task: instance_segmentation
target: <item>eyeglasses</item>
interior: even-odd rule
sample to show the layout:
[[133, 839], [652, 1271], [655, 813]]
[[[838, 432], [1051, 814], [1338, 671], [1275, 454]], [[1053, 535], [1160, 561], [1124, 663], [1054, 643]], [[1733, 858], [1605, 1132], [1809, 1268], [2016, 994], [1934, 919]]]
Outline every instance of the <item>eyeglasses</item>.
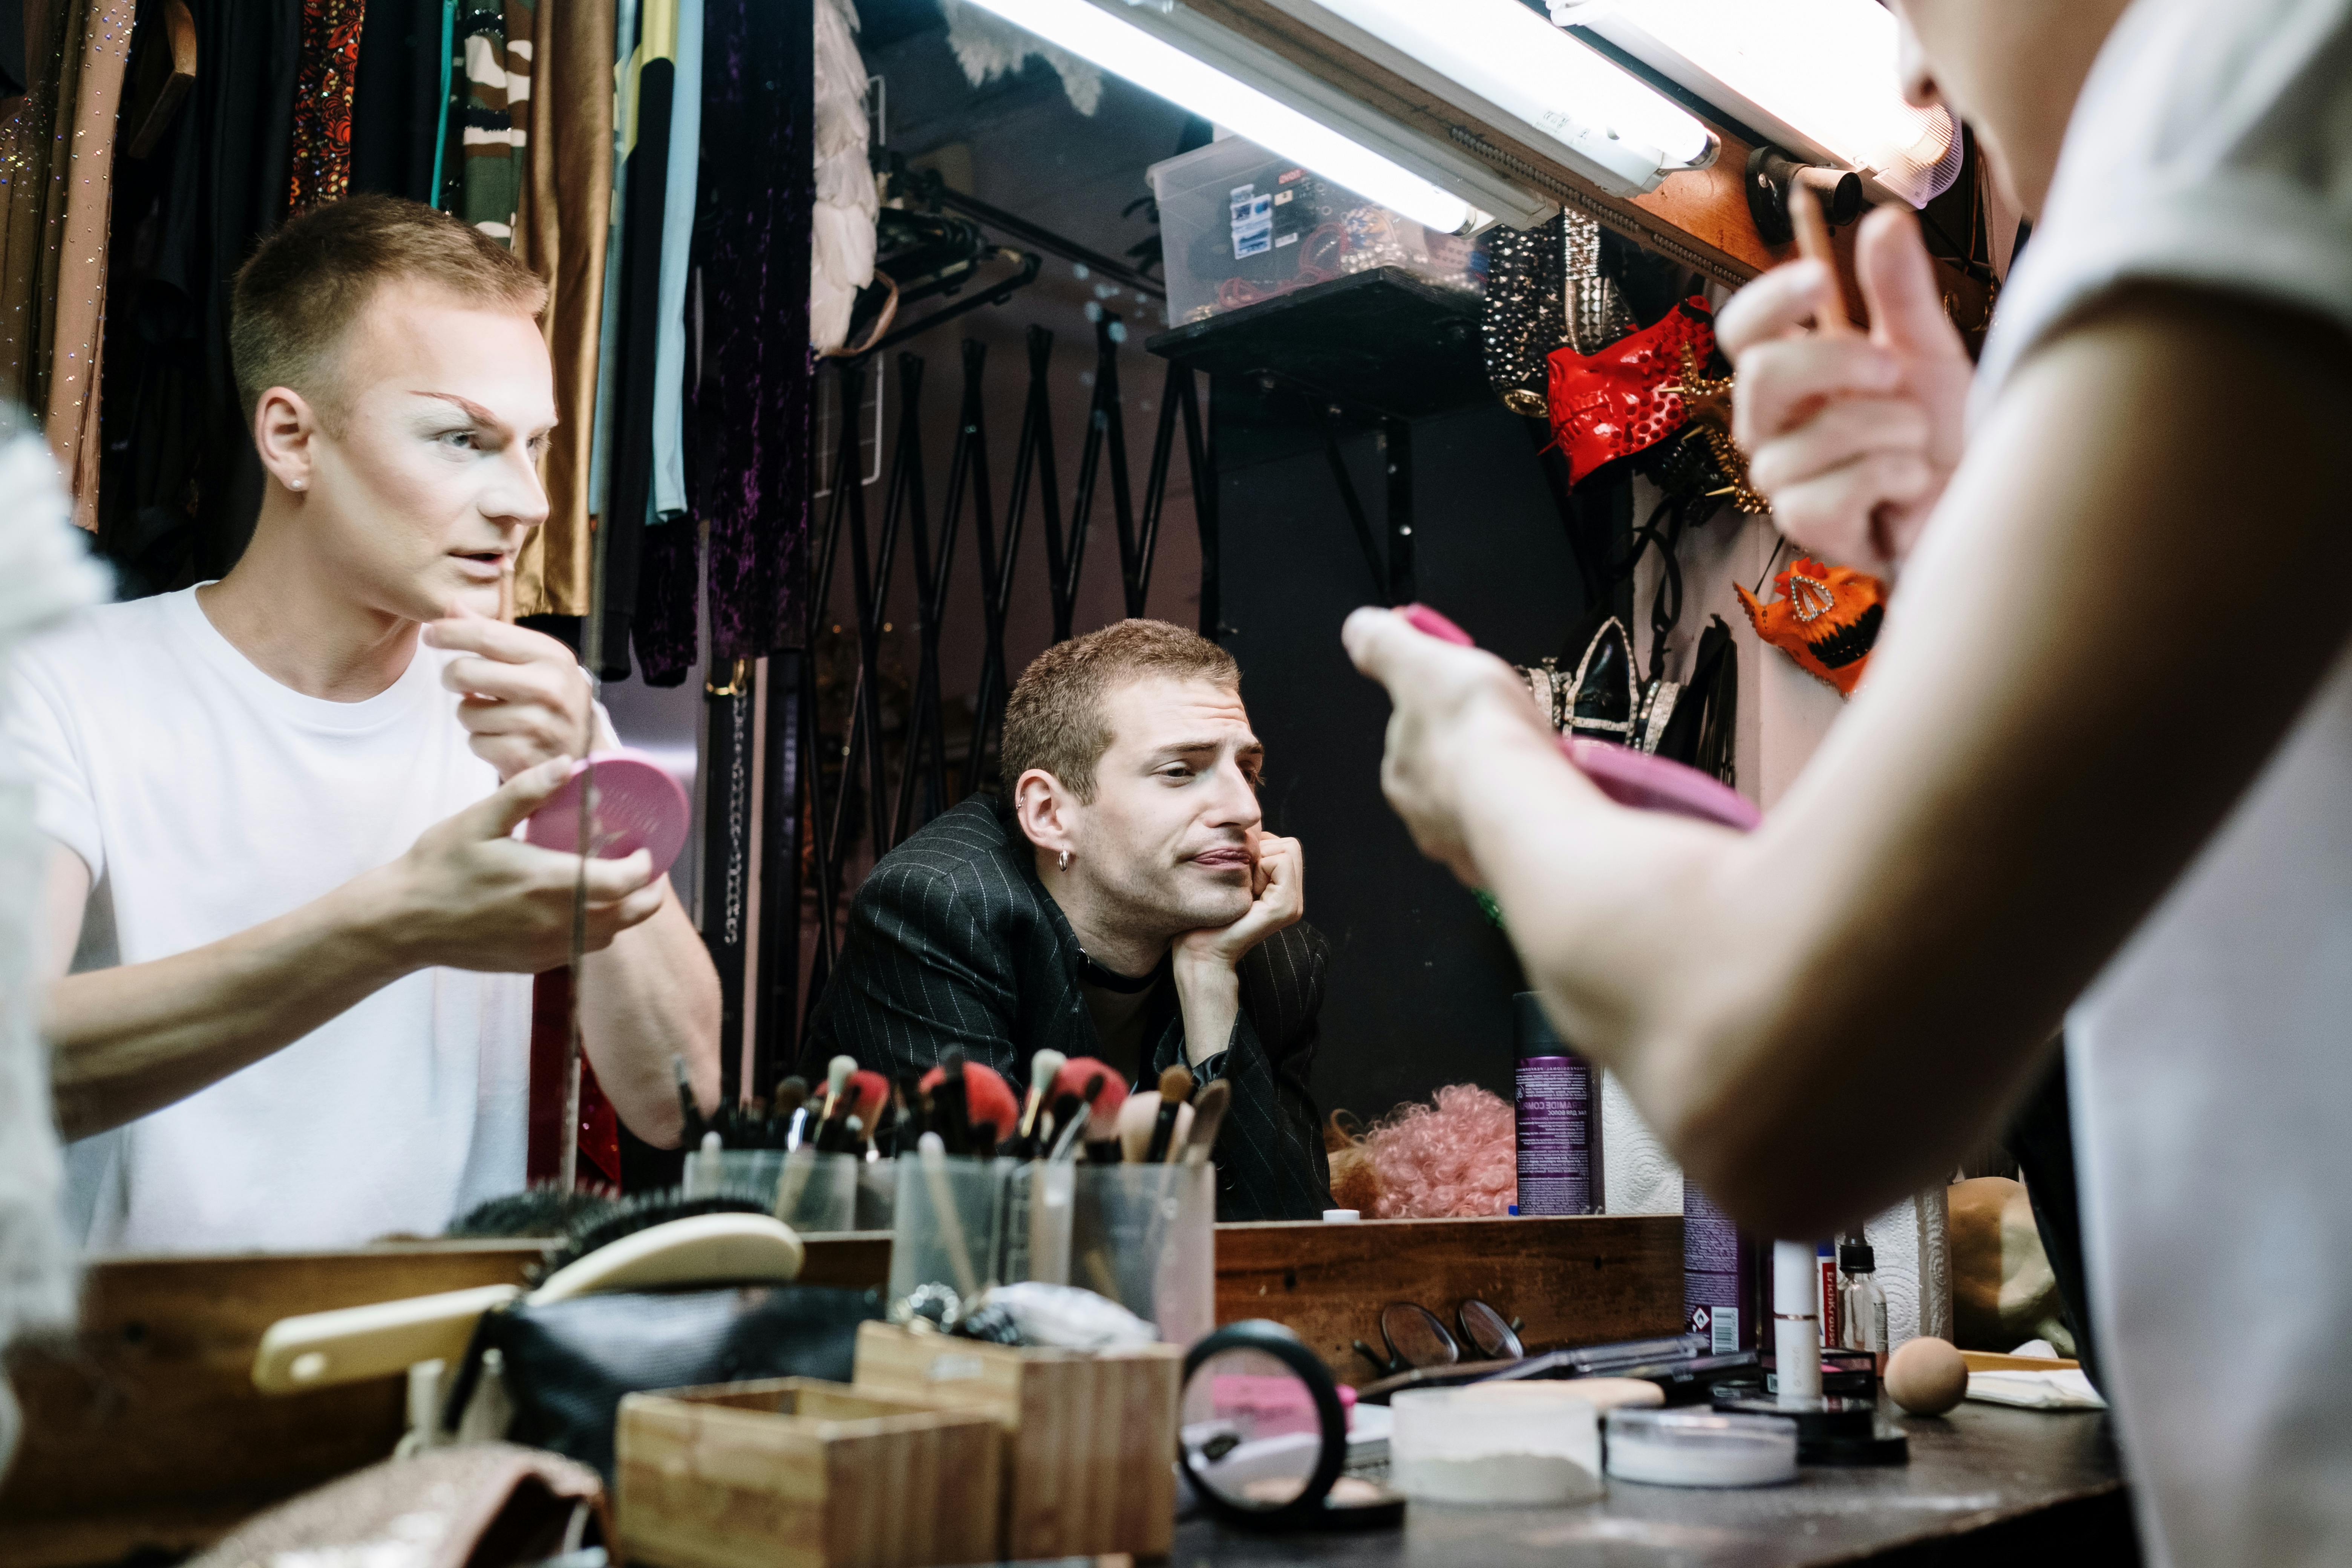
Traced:
[[1518, 1334], [1523, 1320], [1508, 1318], [1489, 1303], [1473, 1297], [1458, 1303], [1454, 1317], [1459, 1338], [1438, 1315], [1416, 1302], [1391, 1302], [1381, 1310], [1379, 1324], [1386, 1356], [1359, 1338], [1352, 1347], [1376, 1368], [1376, 1376], [1384, 1378], [1418, 1369], [1454, 1364], [1462, 1361], [1465, 1342], [1481, 1360], [1519, 1360], [1527, 1353]]

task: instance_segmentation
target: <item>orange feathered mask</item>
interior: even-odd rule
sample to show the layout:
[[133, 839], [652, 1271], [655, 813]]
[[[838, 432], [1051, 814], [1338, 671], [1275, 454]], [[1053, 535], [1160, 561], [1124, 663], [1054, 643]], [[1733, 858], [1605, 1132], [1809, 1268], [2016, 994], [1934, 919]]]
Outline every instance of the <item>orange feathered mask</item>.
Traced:
[[1849, 698], [1861, 680], [1883, 622], [1885, 587], [1877, 578], [1844, 566], [1829, 567], [1817, 561], [1801, 557], [1772, 581], [1781, 598], [1762, 604], [1737, 583], [1734, 587], [1759, 638], [1789, 654], [1801, 668]]

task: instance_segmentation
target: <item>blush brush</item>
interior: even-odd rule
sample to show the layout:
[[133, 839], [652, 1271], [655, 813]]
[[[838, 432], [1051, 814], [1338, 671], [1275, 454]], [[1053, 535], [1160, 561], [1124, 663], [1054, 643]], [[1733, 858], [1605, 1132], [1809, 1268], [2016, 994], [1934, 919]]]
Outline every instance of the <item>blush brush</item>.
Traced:
[[1158, 1114], [1143, 1157], [1144, 1163], [1165, 1163], [1172, 1146], [1181, 1139], [1178, 1125], [1180, 1114], [1186, 1110], [1195, 1080], [1189, 1068], [1178, 1063], [1165, 1069], [1160, 1077]]

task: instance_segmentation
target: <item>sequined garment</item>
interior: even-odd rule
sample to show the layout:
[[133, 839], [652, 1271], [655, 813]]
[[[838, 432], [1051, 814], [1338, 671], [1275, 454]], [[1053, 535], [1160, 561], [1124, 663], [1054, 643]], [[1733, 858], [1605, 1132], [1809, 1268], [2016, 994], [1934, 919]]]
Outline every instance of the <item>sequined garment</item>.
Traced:
[[1592, 355], [1632, 331], [1636, 324], [1614, 282], [1602, 273], [1601, 226], [1586, 215], [1566, 210], [1536, 229], [1519, 232], [1499, 225], [1488, 232], [1489, 269], [1483, 320], [1484, 350], [1490, 380], [1507, 405], [1531, 417], [1544, 414], [1548, 354], [1564, 345]]
[[344, 197], [350, 186], [352, 110], [365, 0], [302, 0], [300, 56], [293, 114], [291, 171], [287, 211], [290, 217]]
[[708, 523], [711, 667], [801, 644], [806, 634], [810, 416], [813, 378], [808, 321], [814, 169], [812, 143], [814, 37], [803, 9], [795, 26], [788, 11], [747, 0], [709, 0], [706, 10], [703, 144], [730, 151], [704, 165], [700, 204], [708, 241], [698, 238], [695, 257], [702, 271], [702, 370], [691, 417], [700, 462], [689, 475], [695, 518]]

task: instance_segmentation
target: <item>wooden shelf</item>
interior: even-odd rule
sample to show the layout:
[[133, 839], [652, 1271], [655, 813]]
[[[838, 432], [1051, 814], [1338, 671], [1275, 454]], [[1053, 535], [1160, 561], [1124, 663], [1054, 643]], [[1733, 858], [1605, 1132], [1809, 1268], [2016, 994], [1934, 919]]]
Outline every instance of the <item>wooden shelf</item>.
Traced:
[[1144, 345], [1151, 352], [1197, 370], [1218, 374], [1274, 374], [1297, 388], [1347, 406], [1399, 417], [1413, 417], [1493, 400], [1478, 348], [1479, 300], [1474, 295], [1437, 287], [1402, 268], [1380, 268], [1308, 286], [1153, 336]]

